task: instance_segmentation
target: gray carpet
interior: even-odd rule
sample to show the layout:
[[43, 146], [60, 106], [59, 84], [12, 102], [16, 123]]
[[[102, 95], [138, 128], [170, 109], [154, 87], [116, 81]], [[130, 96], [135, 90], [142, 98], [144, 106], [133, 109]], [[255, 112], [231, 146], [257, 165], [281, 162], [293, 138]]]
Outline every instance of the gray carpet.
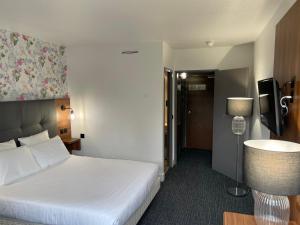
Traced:
[[234, 181], [216, 172], [211, 169], [211, 155], [209, 152], [197, 151], [184, 151], [181, 155], [178, 161], [178, 165], [167, 173], [165, 181], [162, 185], [161, 189], [143, 216], [138, 225], [223, 225], [223, 211], [231, 211], [249, 214], [253, 214], [253, 200], [251, 194], [243, 198], [236, 198], [231, 196], [226, 193], [227, 188], [234, 185]]

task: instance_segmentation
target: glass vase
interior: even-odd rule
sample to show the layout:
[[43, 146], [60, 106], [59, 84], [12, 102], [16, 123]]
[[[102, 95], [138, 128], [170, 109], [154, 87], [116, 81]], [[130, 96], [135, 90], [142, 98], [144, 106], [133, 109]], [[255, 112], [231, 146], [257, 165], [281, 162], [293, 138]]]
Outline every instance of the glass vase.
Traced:
[[289, 200], [287, 196], [279, 196], [262, 193], [258, 191], [254, 190], [252, 190], [253, 195], [255, 204], [254, 207], [254, 211], [255, 219], [257, 223], [257, 225], [288, 225], [290, 217], [290, 207]]

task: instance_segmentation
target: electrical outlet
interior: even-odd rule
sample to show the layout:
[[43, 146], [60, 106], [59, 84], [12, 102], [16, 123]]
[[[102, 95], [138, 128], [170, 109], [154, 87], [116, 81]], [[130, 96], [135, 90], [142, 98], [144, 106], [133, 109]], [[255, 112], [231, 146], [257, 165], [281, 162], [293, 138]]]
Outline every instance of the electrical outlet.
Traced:
[[85, 134], [81, 133], [80, 136], [80, 138], [84, 139], [85, 138]]

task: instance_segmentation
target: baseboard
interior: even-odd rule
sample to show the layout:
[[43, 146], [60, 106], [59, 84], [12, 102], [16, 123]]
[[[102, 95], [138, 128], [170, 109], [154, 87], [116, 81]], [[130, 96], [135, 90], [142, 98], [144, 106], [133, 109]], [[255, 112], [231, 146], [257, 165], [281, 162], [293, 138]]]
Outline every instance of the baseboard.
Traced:
[[164, 172], [160, 174], [160, 181], [163, 182], [164, 182], [165, 178], [165, 173]]

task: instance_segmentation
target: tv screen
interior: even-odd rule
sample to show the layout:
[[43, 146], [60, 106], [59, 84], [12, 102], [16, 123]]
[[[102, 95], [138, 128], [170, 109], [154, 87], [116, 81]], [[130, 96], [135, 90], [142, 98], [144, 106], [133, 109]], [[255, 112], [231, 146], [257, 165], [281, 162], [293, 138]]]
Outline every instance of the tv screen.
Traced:
[[266, 126], [275, 134], [279, 136], [282, 134], [281, 112], [280, 105], [279, 100], [280, 102], [280, 91], [278, 83], [275, 79], [271, 78], [267, 79], [266, 79], [258, 81], [259, 100], [260, 110], [260, 118], [262, 123]]

